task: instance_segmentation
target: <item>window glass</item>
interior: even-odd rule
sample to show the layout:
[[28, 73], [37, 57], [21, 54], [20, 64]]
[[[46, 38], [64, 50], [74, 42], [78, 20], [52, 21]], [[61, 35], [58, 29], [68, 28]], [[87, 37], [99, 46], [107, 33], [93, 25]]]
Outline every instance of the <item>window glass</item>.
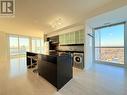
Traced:
[[97, 29], [95, 31], [95, 60], [102, 61], [111, 62], [113, 63], [124, 64], [124, 24], [118, 24], [120, 25], [116, 25], [108, 27]]

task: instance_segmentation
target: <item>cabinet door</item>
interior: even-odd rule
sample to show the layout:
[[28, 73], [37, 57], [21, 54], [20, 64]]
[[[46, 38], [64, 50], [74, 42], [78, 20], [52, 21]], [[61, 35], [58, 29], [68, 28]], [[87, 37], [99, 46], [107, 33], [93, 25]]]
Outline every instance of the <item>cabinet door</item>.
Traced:
[[67, 34], [64, 34], [64, 44], [67, 44]]
[[70, 44], [73, 44], [73, 32], [70, 32]]
[[75, 44], [75, 32], [71, 32], [70, 35], [70, 44]]
[[70, 44], [70, 33], [68, 33], [68, 44]]
[[75, 32], [72, 32], [72, 44], [75, 44]]
[[84, 43], [84, 30], [80, 30], [80, 42], [79, 40], [80, 44]]
[[80, 44], [84, 43], [84, 30], [79, 30], [81, 31], [72, 32], [60, 35], [59, 39], [60, 43], [60, 45], [69, 44]]
[[62, 36], [61, 34], [59, 38], [60, 40], [60, 45], [63, 45], [65, 43], [64, 38], [64, 34], [62, 34]]
[[66, 40], [65, 36], [66, 37], [64, 33], [62, 36], [62, 44], [66, 44], [66, 41], [65, 38]]
[[65, 37], [66, 35], [65, 39], [66, 37], [65, 41], [66, 39], [66, 44], [69, 44], [69, 33], [66, 33]]
[[80, 31], [76, 31], [75, 34], [75, 44], [79, 44], [79, 41]]
[[62, 43], [62, 35], [59, 35], [59, 42], [61, 46]]

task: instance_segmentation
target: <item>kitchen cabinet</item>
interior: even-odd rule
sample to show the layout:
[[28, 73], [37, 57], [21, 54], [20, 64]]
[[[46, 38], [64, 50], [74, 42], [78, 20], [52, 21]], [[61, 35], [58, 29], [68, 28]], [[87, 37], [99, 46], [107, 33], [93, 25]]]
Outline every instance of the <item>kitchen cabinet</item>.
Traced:
[[68, 33], [70, 34], [70, 44], [74, 44], [75, 42], [74, 43], [75, 39], [75, 33], [73, 32]]
[[60, 44], [65, 44], [65, 34], [63, 34], [59, 36], [59, 40]]
[[59, 36], [60, 45], [64, 45], [75, 44], [83, 44], [84, 42], [84, 30], [80, 30], [78, 31], [72, 32], [60, 35]]
[[69, 44], [69, 33], [66, 33], [64, 38], [65, 42], [65, 44]]
[[63, 34], [62, 37], [62, 44], [66, 43], [65, 42], [64, 38], [65, 40], [65, 34]]
[[64, 54], [60, 55], [47, 55], [35, 53], [29, 52], [26, 53], [27, 57], [27, 65], [30, 65], [31, 63], [31, 62], [28, 57], [29, 56], [36, 56], [37, 54], [38, 58], [38, 67], [37, 72], [38, 70], [38, 75], [39, 75], [45, 79], [50, 83], [57, 88], [57, 90], [61, 89], [64, 85], [72, 79], [73, 75], [72, 61], [71, 54], [69, 53]]
[[78, 31], [76, 31], [75, 34], [75, 44], [80, 44], [84, 43], [84, 31], [82, 30]]
[[79, 38], [80, 34], [79, 36], [79, 31], [76, 31], [75, 34], [75, 44], [79, 44], [79, 42], [80, 36]]
[[62, 43], [62, 35], [60, 35], [59, 38], [59, 43]]
[[79, 32], [79, 36], [80, 38], [79, 39], [79, 43], [84, 43], [84, 30], [80, 30]]

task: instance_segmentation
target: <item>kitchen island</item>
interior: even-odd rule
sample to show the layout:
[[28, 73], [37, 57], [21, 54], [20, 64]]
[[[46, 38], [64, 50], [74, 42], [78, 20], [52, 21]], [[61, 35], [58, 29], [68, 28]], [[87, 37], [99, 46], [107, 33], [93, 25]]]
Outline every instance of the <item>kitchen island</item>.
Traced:
[[31, 64], [29, 63], [30, 61], [28, 57], [28, 56], [32, 56], [36, 55], [40, 56], [38, 58], [38, 74], [44, 78], [58, 89], [58, 90], [64, 86], [68, 81], [72, 79], [73, 75], [72, 77], [73, 73], [72, 66], [71, 54], [67, 53], [69, 54], [53, 55], [48, 55], [40, 54], [29, 52], [27, 52], [27, 65]]

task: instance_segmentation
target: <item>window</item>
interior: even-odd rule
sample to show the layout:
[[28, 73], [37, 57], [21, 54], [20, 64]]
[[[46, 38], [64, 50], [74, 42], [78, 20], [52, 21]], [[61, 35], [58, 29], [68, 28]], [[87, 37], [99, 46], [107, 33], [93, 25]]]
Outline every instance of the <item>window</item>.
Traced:
[[11, 58], [15, 58], [18, 57], [18, 48], [19, 50], [18, 43], [18, 37], [16, 36], [11, 36], [9, 37], [10, 49], [10, 56]]
[[19, 37], [19, 53], [20, 57], [24, 57], [25, 56], [27, 51], [29, 51], [29, 38], [25, 37]]
[[110, 27], [105, 27], [97, 29], [96, 28], [94, 32], [95, 36], [95, 60], [98, 61], [107, 62], [109, 63], [124, 64], [124, 24], [117, 24], [119, 25], [108, 26]]
[[29, 51], [29, 38], [25, 37], [13, 36], [9, 36], [10, 48], [10, 57], [13, 58], [21, 57], [25, 57], [26, 53], [26, 51]]
[[42, 53], [42, 39], [34, 38], [32, 38], [32, 52]]
[[[42, 48], [43, 44], [42, 39], [38, 38], [33, 38], [21, 36], [15, 35], [11, 35], [9, 36], [10, 50], [10, 58], [20, 58], [18, 57], [23, 58], [27, 57], [26, 56], [26, 52], [29, 51], [35, 52], [38, 53], [42, 53], [43, 47]], [[31, 42], [32, 45], [30, 45]]]

